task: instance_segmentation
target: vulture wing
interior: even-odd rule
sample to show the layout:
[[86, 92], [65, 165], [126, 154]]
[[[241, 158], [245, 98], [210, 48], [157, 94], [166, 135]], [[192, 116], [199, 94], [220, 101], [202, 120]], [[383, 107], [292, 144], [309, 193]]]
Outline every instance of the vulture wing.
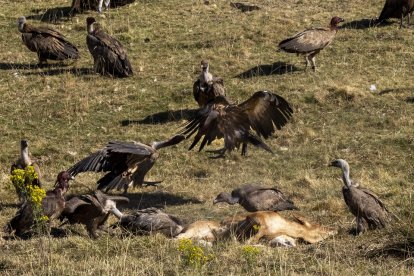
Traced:
[[249, 131], [250, 127], [248, 115], [235, 105], [230, 105], [224, 97], [218, 97], [211, 102], [199, 111], [195, 118], [190, 121], [185, 127], [181, 134], [187, 135], [187, 138], [197, 132], [189, 149], [190, 150], [202, 139], [199, 149], [200, 152], [206, 144], [209, 144], [216, 139], [224, 138], [225, 148], [228, 150], [232, 150], [239, 147], [240, 143], [249, 141], [267, 150], [271, 151], [258, 137], [254, 137]]
[[362, 191], [369, 197], [373, 199], [379, 207], [387, 213], [390, 213], [383, 202], [378, 198], [378, 196], [368, 189], [360, 187], [358, 189]]
[[204, 85], [201, 85], [199, 79], [196, 80], [193, 85], [193, 94], [194, 98], [201, 108], [207, 104], [212, 101], [217, 97], [221, 96], [225, 96], [224, 82], [222, 78], [213, 77], [213, 81], [208, 84]]
[[278, 129], [280, 129], [289, 121], [293, 114], [293, 110], [290, 104], [285, 99], [278, 95], [267, 91], [258, 91], [246, 101], [237, 106], [247, 115], [250, 126], [259, 136], [262, 136], [266, 139]]
[[329, 44], [330, 44], [336, 33], [336, 31], [332, 31], [328, 29], [322, 28], [315, 28], [313, 29], [309, 29], [304, 31], [297, 34], [292, 37], [286, 39], [279, 43], [279, 48], [287, 52], [294, 53], [308, 53], [321, 50]]

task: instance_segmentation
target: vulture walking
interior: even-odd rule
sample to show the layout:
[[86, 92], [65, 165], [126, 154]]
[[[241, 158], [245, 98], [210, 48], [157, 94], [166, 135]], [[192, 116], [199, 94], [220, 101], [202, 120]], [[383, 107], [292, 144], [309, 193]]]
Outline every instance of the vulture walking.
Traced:
[[380, 23], [389, 18], [395, 18], [400, 19], [400, 28], [404, 26], [403, 23], [403, 18], [407, 16], [407, 23], [410, 24], [410, 20], [411, 16], [414, 11], [414, 0], [386, 0], [385, 4], [379, 17], [378, 22]]
[[129, 231], [134, 234], [144, 235], [148, 235], [156, 233], [160, 233], [168, 237], [174, 237], [180, 233], [183, 229], [183, 222], [179, 218], [172, 215], [168, 214], [157, 208], [153, 207], [149, 208], [136, 211], [132, 214], [122, 216], [118, 224], [125, 230]]
[[[210, 145], [212, 141], [216, 139], [224, 138], [224, 148], [218, 151], [219, 155], [216, 157], [222, 157], [227, 150], [230, 151], [238, 147], [242, 144], [242, 155], [246, 155], [247, 151], [247, 142], [271, 152], [273, 151], [262, 141], [260, 137], [267, 138], [274, 133], [277, 129], [281, 129], [289, 121], [292, 116], [293, 110], [291, 106], [285, 99], [278, 95], [271, 92], [263, 91], [258, 91], [252, 95], [249, 99], [238, 105], [230, 104], [226, 98], [221, 96], [217, 97], [204, 107], [199, 110], [197, 114], [184, 128], [181, 133], [189, 137], [196, 133], [194, 140], [189, 149], [190, 150], [204, 137], [199, 148], [200, 152], [206, 144]], [[251, 130], [255, 131], [257, 135], [254, 135]]]
[[[68, 173], [63, 171], [58, 174], [56, 183], [54, 189], [46, 192], [46, 196], [42, 200], [41, 205], [42, 211], [42, 215], [47, 216], [49, 223], [56, 218], [59, 217], [65, 207], [65, 200], [64, 196], [69, 188], [69, 180], [72, 180], [74, 178]], [[34, 226], [35, 222], [34, 212], [32, 204], [30, 201], [25, 201], [16, 214], [8, 224], [6, 227], [7, 232], [11, 233], [11, 232], [15, 231], [15, 235], [19, 237], [24, 237], [31, 234], [32, 227]]]
[[68, 170], [75, 177], [78, 173], [90, 171], [99, 172], [107, 172], [107, 174], [97, 181], [98, 189], [106, 192], [113, 189], [122, 190], [126, 193], [129, 186], [142, 186], [143, 184], [152, 185], [158, 184], [160, 182], [145, 182], [144, 178], [147, 173], [152, 167], [159, 156], [158, 149], [165, 147], [175, 145], [186, 138], [182, 135], [177, 135], [168, 140], [159, 142], [153, 142], [149, 145], [137, 142], [109, 142], [105, 148], [98, 151], [85, 158], [77, 163]]
[[232, 205], [239, 203], [243, 208], [249, 212], [264, 211], [274, 211], [293, 210], [298, 209], [293, 202], [285, 198], [284, 194], [276, 187], [270, 188], [265, 188], [252, 184], [247, 184], [233, 190], [230, 195], [230, 193], [223, 192], [218, 195], [212, 204], [216, 204], [221, 202], [225, 202]]
[[316, 70], [315, 56], [324, 48], [330, 44], [333, 40], [339, 28], [338, 25], [339, 23], [344, 21], [344, 19], [335, 16], [331, 20], [328, 28], [316, 28], [308, 29], [282, 41], [278, 45], [279, 49], [289, 53], [304, 54], [306, 63], [306, 69], [310, 63], [310, 65], [315, 72]]
[[99, 74], [106, 75], [108, 74], [117, 77], [129, 77], [133, 75], [133, 71], [125, 50], [121, 42], [106, 33], [98, 22], [96, 22], [94, 18], [88, 17], [86, 21], [87, 23], [87, 30], [88, 34], [86, 40], [88, 48], [94, 60], [94, 71]]
[[[35, 162], [34, 163], [30, 157], [28, 145], [28, 141], [26, 140], [21, 140], [20, 145], [20, 157], [12, 164], [11, 169], [11, 173], [16, 169], [26, 169], [27, 166], [33, 166], [35, 172], [37, 176], [37, 179], [34, 179], [32, 184], [36, 186], [41, 187], [41, 180], [40, 182], [41, 175], [39, 166]], [[20, 200], [23, 200], [24, 198], [23, 192], [20, 188], [16, 186], [16, 192]]]
[[219, 96], [225, 96], [225, 91], [223, 81], [223, 79], [217, 77], [213, 77], [211, 73], [209, 73], [209, 63], [205, 60], [201, 60], [201, 72], [198, 78], [193, 85], [193, 94], [194, 98], [201, 108]]
[[350, 177], [350, 171], [348, 163], [342, 159], [337, 159], [331, 162], [330, 166], [337, 167], [342, 170], [342, 177], [344, 185], [342, 189], [344, 199], [351, 212], [356, 218], [356, 230], [357, 234], [365, 232], [367, 228], [372, 229], [385, 227], [388, 222], [390, 222], [392, 215], [387, 209], [383, 202], [370, 190], [360, 187], [358, 183], [352, 181]]
[[63, 220], [66, 218], [68, 223], [73, 224], [79, 223], [85, 225], [90, 237], [95, 239], [98, 238], [97, 231], [98, 228], [102, 229], [110, 214], [114, 214], [117, 218], [121, 218], [124, 215], [118, 210], [116, 206], [118, 202], [129, 202], [128, 198], [120, 196], [109, 196], [100, 191], [95, 191], [94, 194], [77, 196], [72, 198], [66, 202], [66, 205], [61, 214], [60, 219]]
[[51, 28], [47, 27], [35, 27], [31, 25], [26, 23], [26, 18], [21, 16], [18, 20], [18, 29], [22, 34], [22, 38], [23, 42], [27, 47], [31, 51], [37, 53], [39, 61], [39, 67], [47, 62], [47, 60], [54, 60], [77, 59], [79, 58], [79, 53], [77, 47], [67, 40], [66, 37], [59, 32]]

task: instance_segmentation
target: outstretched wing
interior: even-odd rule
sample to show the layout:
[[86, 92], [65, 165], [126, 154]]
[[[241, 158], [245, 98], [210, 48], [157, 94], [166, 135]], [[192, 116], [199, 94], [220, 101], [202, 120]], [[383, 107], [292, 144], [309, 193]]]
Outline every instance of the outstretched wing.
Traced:
[[291, 105], [282, 97], [271, 92], [263, 91], [258, 91], [251, 96], [248, 100], [238, 105], [241, 110], [247, 115], [251, 128], [260, 136], [262, 136], [266, 139], [276, 131], [276, 129], [280, 130], [291, 119], [293, 112]]
[[209, 144], [216, 139], [224, 138], [225, 148], [231, 150], [239, 146], [241, 142], [247, 139], [249, 132], [249, 125], [248, 118], [245, 113], [242, 112], [238, 106], [230, 105], [224, 97], [217, 97], [216, 99], [205, 106], [204, 108], [200, 109], [196, 117], [189, 122], [184, 128], [182, 132], [187, 138], [196, 133], [194, 140], [189, 149], [191, 149], [202, 139], [199, 149], [200, 152], [206, 144]]

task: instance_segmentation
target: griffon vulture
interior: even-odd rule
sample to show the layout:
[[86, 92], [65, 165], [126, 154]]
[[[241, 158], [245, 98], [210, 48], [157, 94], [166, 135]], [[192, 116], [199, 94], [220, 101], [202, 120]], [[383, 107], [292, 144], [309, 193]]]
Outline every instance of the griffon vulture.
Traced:
[[410, 24], [410, 19], [412, 14], [414, 10], [414, 0], [386, 0], [385, 4], [379, 17], [378, 22], [380, 23], [389, 18], [395, 18], [400, 19], [400, 28], [404, 26], [403, 23], [403, 18], [407, 16], [407, 23]]
[[201, 72], [198, 78], [193, 85], [193, 94], [194, 98], [201, 108], [219, 96], [225, 96], [225, 91], [223, 81], [221, 78], [213, 77], [211, 73], [209, 73], [209, 63], [205, 60], [201, 60]]

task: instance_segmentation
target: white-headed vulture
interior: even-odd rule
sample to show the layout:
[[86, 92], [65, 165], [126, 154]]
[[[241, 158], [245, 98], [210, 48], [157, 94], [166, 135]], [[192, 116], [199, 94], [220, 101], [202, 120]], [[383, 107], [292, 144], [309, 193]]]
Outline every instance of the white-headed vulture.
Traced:
[[411, 16], [414, 11], [414, 0], [386, 0], [386, 1], [379, 17], [378, 22], [380, 23], [389, 18], [395, 18], [400, 19], [400, 28], [404, 26], [403, 23], [403, 18], [406, 17], [409, 25]]
[[18, 28], [22, 35], [22, 39], [24, 43], [30, 51], [37, 53], [39, 61], [39, 65], [42, 65], [48, 61], [46, 60], [54, 60], [77, 59], [79, 58], [79, 53], [77, 47], [67, 40], [67, 38], [59, 32], [54, 29], [47, 27], [35, 27], [27, 23], [25, 17], [20, 17], [18, 20]]
[[94, 60], [94, 71], [99, 74], [106, 75], [108, 74], [117, 77], [129, 77], [133, 75], [132, 67], [128, 59], [126, 51], [120, 41], [119, 41], [105, 32], [99, 23], [92, 17], [88, 17], [86, 21], [88, 34], [87, 35], [86, 40], [88, 48]]
[[[260, 137], [267, 139], [278, 129], [281, 129], [289, 121], [293, 114], [293, 110], [290, 104], [282, 97], [271, 92], [263, 91], [258, 91], [252, 95], [249, 99], [238, 105], [230, 104], [225, 97], [219, 96], [198, 111], [197, 115], [185, 126], [181, 133], [190, 137], [196, 132], [194, 140], [189, 149], [190, 150], [202, 139], [199, 149], [199, 151], [216, 139], [224, 138], [224, 148], [219, 152], [221, 157], [226, 151], [230, 151], [238, 147], [242, 144], [242, 155], [247, 154], [247, 143], [250, 143], [267, 151], [272, 152], [270, 148], [262, 141]], [[257, 135], [253, 135], [252, 130], [256, 132]]]
[[98, 228], [102, 229], [110, 214], [114, 214], [117, 218], [121, 218], [123, 215], [116, 206], [118, 202], [128, 203], [130, 199], [120, 196], [113, 196], [107, 195], [100, 191], [96, 191], [92, 194], [84, 195], [72, 197], [71, 199], [67, 200], [65, 207], [62, 212], [60, 218], [62, 220], [67, 219], [67, 223], [74, 224], [78, 223], [85, 225], [90, 237], [96, 239], [98, 236], [96, 232]]
[[263, 211], [274, 211], [293, 210], [297, 209], [293, 202], [285, 198], [285, 196], [279, 189], [275, 187], [269, 188], [265, 188], [252, 184], [247, 184], [233, 190], [231, 193], [221, 192], [216, 198], [213, 203], [216, 204], [220, 202], [224, 202], [233, 205], [239, 203], [246, 210], [250, 212]]
[[141, 186], [144, 184], [152, 185], [157, 183], [145, 182], [144, 177], [154, 164], [159, 155], [158, 149], [165, 147], [175, 145], [186, 138], [182, 135], [176, 135], [169, 140], [158, 142], [154, 142], [149, 145], [137, 142], [109, 142], [106, 147], [90, 155], [77, 163], [68, 170], [74, 176], [82, 172], [92, 171], [97, 172], [108, 172], [97, 182], [99, 190], [108, 191], [113, 189], [122, 190], [126, 193], [129, 186]]
[[358, 234], [367, 230], [367, 226], [370, 229], [381, 228], [385, 227], [390, 221], [393, 216], [388, 210], [383, 202], [370, 190], [360, 187], [358, 183], [351, 181], [350, 174], [349, 165], [344, 159], [337, 159], [331, 162], [330, 166], [339, 167], [342, 171], [342, 177], [344, 185], [342, 189], [344, 199], [351, 212], [356, 218], [356, 231]]
[[316, 28], [308, 29], [282, 41], [278, 45], [279, 49], [289, 53], [301, 54], [305, 55], [306, 69], [310, 63], [313, 70], [316, 71], [315, 57], [321, 50], [330, 44], [333, 40], [339, 28], [338, 25], [339, 23], [344, 21], [344, 19], [334, 16], [331, 20], [328, 28]]
[[201, 72], [199, 76], [193, 85], [193, 94], [194, 98], [201, 108], [202, 107], [219, 96], [225, 96], [225, 91], [223, 81], [223, 79], [216, 77], [212, 76], [209, 72], [209, 63], [205, 60], [201, 60]]

